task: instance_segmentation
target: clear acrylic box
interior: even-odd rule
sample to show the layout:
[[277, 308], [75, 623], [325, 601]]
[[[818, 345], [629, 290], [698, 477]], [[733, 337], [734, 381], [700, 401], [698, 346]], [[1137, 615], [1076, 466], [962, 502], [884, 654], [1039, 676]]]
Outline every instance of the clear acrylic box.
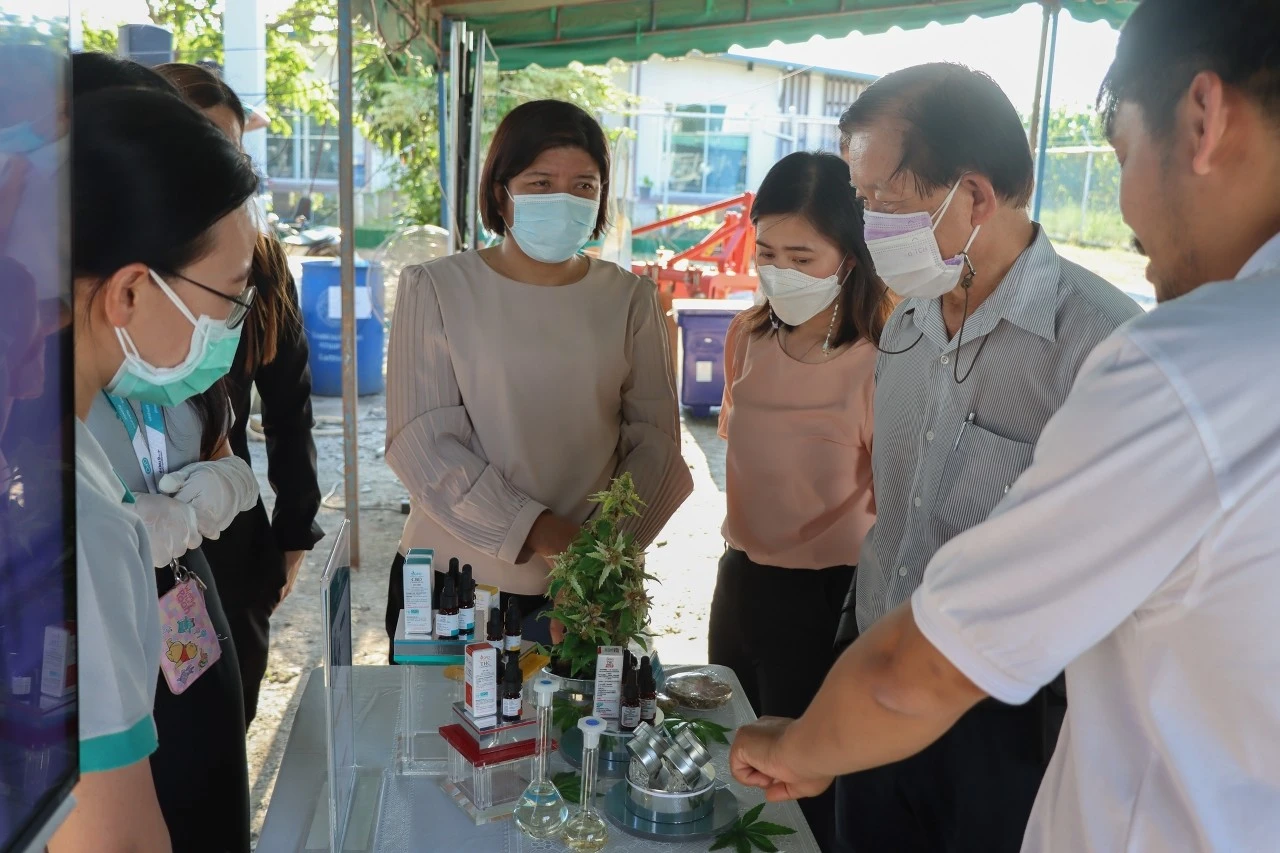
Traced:
[[444, 741], [448, 755], [448, 774], [440, 783], [441, 789], [478, 825], [507, 818], [511, 815], [532, 777], [532, 742], [484, 750], [479, 749], [460, 726], [449, 726], [454, 737]]
[[[396, 769], [400, 774], [445, 777], [449, 769], [449, 747], [439, 733], [441, 721], [449, 721], [452, 716], [451, 707], [453, 703], [462, 700], [464, 691], [460, 667], [401, 665], [402, 687], [399, 740]], [[457, 678], [451, 678], [445, 671], [457, 669]]]

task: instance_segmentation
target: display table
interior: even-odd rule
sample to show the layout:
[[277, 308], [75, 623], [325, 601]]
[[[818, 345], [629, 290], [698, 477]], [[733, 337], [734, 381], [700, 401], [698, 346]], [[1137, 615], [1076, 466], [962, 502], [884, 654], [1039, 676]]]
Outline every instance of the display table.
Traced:
[[[452, 853], [463, 850], [505, 853], [536, 850], [558, 852], [567, 849], [557, 841], [535, 841], [521, 835], [511, 819], [476, 826], [440, 788], [437, 779], [426, 776], [402, 776], [395, 773], [404, 666], [353, 666], [356, 759], [360, 774], [345, 847], [349, 851], [400, 853]], [[263, 853], [297, 853], [328, 850], [328, 807], [323, 672], [318, 667], [300, 685], [301, 697], [257, 847]], [[776, 839], [780, 850], [790, 853], [819, 853], [796, 803], [766, 805], [762, 818], [797, 830], [797, 834]], [[658, 843], [630, 836], [611, 824], [607, 852], [622, 853], [637, 851], [705, 852], [713, 842]], [[735, 676], [728, 669], [716, 668], [736, 688], [732, 702], [717, 711], [699, 714], [734, 729], [755, 718]], [[764, 800], [762, 792], [730, 781], [727, 746], [711, 744], [719, 779], [727, 780], [743, 812]], [[418, 675], [437, 681], [443, 699], [457, 688], [439, 668], [418, 668]], [[569, 769], [561, 756], [552, 754], [552, 772]], [[441, 723], [448, 721], [447, 701], [438, 704]], [[603, 791], [615, 783], [611, 780], [600, 780]], [[672, 667], [667, 674], [679, 672], [682, 667]]]

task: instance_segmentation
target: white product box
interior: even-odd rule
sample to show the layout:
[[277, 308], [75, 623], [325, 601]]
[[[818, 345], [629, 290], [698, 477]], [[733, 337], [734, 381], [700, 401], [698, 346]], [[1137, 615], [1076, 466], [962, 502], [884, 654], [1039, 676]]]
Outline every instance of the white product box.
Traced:
[[432, 591], [434, 579], [432, 549], [408, 549], [403, 567], [404, 577], [404, 596], [405, 630], [407, 635], [430, 635], [433, 629], [432, 616]]

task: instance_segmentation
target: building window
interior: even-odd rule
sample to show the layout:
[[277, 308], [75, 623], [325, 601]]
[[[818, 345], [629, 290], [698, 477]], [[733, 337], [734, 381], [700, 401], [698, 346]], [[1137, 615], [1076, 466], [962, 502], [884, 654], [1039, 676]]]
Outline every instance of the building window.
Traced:
[[[338, 126], [324, 124], [311, 117], [294, 114], [287, 117], [292, 126], [292, 136], [269, 135], [267, 143], [268, 175], [271, 179], [305, 181], [336, 181], [338, 177]], [[357, 146], [357, 159], [361, 159], [359, 146]]]
[[671, 161], [670, 192], [730, 196], [744, 191], [746, 187], [750, 134], [725, 130], [725, 105], [675, 105], [671, 136]]

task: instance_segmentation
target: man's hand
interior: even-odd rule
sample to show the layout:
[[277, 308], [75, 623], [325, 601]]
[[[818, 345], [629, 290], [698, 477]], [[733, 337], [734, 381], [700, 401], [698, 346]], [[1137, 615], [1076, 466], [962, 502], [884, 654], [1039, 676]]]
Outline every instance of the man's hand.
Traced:
[[548, 560], [566, 551], [577, 536], [580, 528], [567, 520], [550, 512], [543, 512], [534, 523], [527, 537], [526, 546], [535, 553]]
[[756, 722], [740, 728], [735, 735], [730, 755], [730, 765], [733, 776], [742, 784], [764, 789], [767, 801], [781, 801], [816, 796], [828, 788], [834, 779], [830, 776], [807, 777], [788, 764], [783, 747], [782, 739], [795, 720], [766, 716]]
[[284, 559], [286, 574], [286, 582], [281, 590], [279, 599], [276, 605], [277, 607], [284, 602], [294, 587], [301, 568], [305, 561], [306, 551], [289, 551], [284, 554]]

